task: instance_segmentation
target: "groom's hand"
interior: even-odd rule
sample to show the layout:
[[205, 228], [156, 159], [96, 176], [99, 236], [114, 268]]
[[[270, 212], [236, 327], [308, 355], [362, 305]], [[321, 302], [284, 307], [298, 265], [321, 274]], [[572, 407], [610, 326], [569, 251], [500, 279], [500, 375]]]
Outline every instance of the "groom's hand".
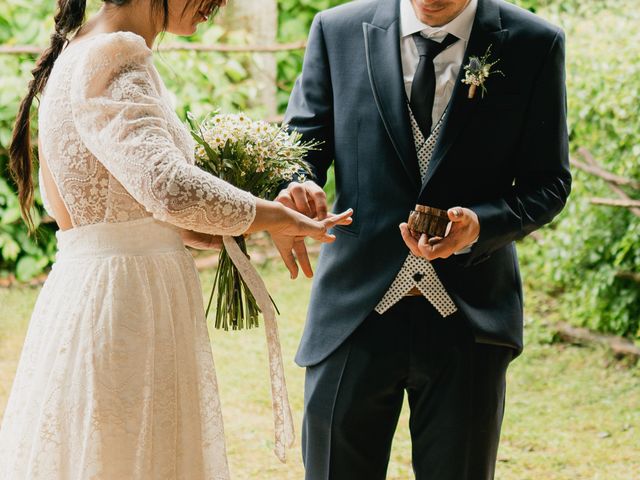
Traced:
[[303, 183], [293, 182], [285, 189], [280, 192], [274, 200], [309, 217], [320, 221], [324, 220], [328, 215], [327, 198], [325, 193], [322, 188], [312, 181], [307, 181]]
[[463, 250], [473, 244], [479, 236], [480, 230], [480, 225], [476, 213], [469, 209], [460, 207], [455, 207], [448, 210], [448, 214], [451, 225], [448, 233], [444, 238], [438, 237], [429, 237], [425, 234], [417, 235], [409, 229], [406, 223], [401, 224], [400, 228], [403, 239], [412, 253], [416, 256], [425, 258], [430, 261], [439, 258], [448, 258], [452, 255]]
[[[326, 219], [328, 214], [327, 200], [326, 195], [322, 188], [312, 181], [307, 181], [303, 183], [293, 182], [285, 189], [280, 192], [274, 200], [309, 217], [320, 221]], [[313, 272], [304, 240], [304, 238], [273, 238], [275, 244], [293, 279], [297, 278], [298, 272], [298, 263], [307, 278], [313, 277]]]

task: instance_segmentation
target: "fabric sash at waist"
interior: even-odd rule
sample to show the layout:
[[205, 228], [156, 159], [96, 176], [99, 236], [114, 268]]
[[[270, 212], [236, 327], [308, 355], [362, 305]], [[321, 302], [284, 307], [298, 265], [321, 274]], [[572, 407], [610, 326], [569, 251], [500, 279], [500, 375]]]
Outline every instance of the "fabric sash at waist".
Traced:
[[120, 223], [101, 223], [77, 227], [69, 230], [57, 232], [58, 252], [55, 260], [75, 258], [93, 257], [130, 256], [141, 256], [180, 251], [184, 251], [184, 245], [176, 227], [156, 220], [151, 217]]

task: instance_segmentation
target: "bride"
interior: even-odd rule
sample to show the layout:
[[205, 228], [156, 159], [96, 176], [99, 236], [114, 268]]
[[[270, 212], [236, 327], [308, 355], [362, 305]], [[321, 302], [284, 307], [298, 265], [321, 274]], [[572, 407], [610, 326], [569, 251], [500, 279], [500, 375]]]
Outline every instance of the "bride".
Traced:
[[215, 372], [197, 272], [184, 244], [207, 248], [219, 243], [219, 235], [236, 235], [265, 230], [291, 250], [297, 238], [308, 236], [327, 243], [335, 239], [326, 231], [336, 224], [349, 224], [351, 212], [317, 222], [273, 202], [260, 200], [194, 167], [192, 138], [171, 107], [169, 95], [153, 64], [151, 47], [160, 31], [189, 35], [226, 0], [107, 0], [98, 14], [84, 24], [85, 0], [59, 0], [51, 44], [39, 59], [16, 122], [11, 150], [11, 168], [17, 183], [24, 217], [32, 227], [30, 212], [33, 198], [29, 114], [34, 97], [42, 93], [39, 109], [40, 183], [45, 205], [59, 224], [57, 259], [36, 303], [0, 433], [0, 478], [8, 480], [35, 479], [229, 479]]

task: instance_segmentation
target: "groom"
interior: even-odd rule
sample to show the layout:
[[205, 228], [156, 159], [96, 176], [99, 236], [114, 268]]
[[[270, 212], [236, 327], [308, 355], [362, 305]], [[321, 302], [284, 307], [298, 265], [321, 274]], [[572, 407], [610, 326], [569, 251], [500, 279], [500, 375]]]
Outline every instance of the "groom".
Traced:
[[[335, 227], [341, 233], [334, 244], [322, 246], [305, 330], [296, 361], [306, 368], [303, 452], [307, 480], [384, 480], [392, 441], [406, 391], [411, 412], [412, 461], [416, 478], [442, 480], [493, 479], [505, 398], [505, 374], [508, 364], [522, 350], [522, 290], [514, 242], [551, 221], [562, 209], [570, 191], [564, 67], [564, 36], [560, 29], [502, 0], [361, 0], [320, 13], [312, 25], [303, 70], [291, 97], [285, 121], [308, 139], [323, 141], [322, 148], [309, 156], [316, 182], [291, 183], [278, 197], [282, 203], [312, 216], [326, 216], [326, 200], [320, 187], [326, 182], [328, 168], [334, 162], [337, 194], [335, 209], [355, 208], [354, 222], [349, 227]], [[450, 234], [442, 240], [419, 237], [403, 223], [416, 204], [449, 210]], [[472, 56], [490, 65], [488, 78], [479, 78], [475, 90], [462, 81]], [[305, 273], [310, 269], [302, 243], [293, 248]], [[292, 252], [284, 252], [292, 271], [297, 270]]]

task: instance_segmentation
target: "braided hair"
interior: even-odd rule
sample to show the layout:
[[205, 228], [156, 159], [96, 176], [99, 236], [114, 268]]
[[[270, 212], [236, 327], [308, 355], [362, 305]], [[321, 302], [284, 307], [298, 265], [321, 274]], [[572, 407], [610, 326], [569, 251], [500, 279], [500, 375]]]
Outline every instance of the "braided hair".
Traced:
[[[18, 198], [22, 215], [31, 233], [35, 230], [32, 212], [34, 193], [31, 136], [30, 138], [31, 122], [30, 112], [34, 99], [44, 90], [53, 68], [55, 62], [64, 48], [69, 43], [69, 37], [80, 29], [84, 22], [86, 11], [86, 0], [58, 0], [57, 11], [54, 18], [55, 22], [55, 30], [50, 39], [50, 45], [38, 58], [32, 71], [32, 78], [28, 85], [28, 90], [19, 107], [9, 150], [9, 169], [18, 189]], [[162, 19], [162, 31], [166, 30], [169, 19], [169, 9], [168, 0], [152, 0], [151, 5], [152, 13], [159, 14]], [[183, 15], [186, 11], [188, 5], [194, 2], [199, 2], [201, 8], [214, 13], [227, 2], [224, 0], [193, 0], [185, 5]], [[102, 0], [118, 7], [129, 3], [131, 0]]]
[[18, 197], [22, 214], [31, 232], [35, 228], [31, 212], [34, 196], [34, 189], [32, 175], [32, 151], [30, 135], [30, 111], [34, 98], [43, 91], [50, 75], [55, 62], [68, 41], [68, 36], [80, 28], [84, 21], [86, 6], [86, 0], [59, 0], [58, 7], [55, 17], [55, 30], [50, 39], [50, 45], [40, 56], [31, 72], [32, 78], [28, 86], [28, 92], [20, 104], [13, 131], [12, 140], [9, 151], [10, 159], [10, 170], [18, 189]]

